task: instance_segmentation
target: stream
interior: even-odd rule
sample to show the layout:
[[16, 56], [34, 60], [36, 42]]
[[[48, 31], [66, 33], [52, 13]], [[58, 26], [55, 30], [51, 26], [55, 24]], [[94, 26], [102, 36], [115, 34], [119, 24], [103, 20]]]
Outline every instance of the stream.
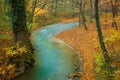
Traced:
[[[71, 29], [79, 24], [77, 23], [59, 23], [55, 24], [49, 25], [43, 28], [36, 30], [32, 33], [33, 43], [33, 44], [35, 48], [35, 55], [36, 63], [34, 67], [27, 70], [24, 74], [20, 76], [16, 79], [14, 80], [69, 80], [68, 77], [71, 73], [75, 73], [81, 71], [81, 67], [79, 67], [76, 71], [76, 66], [81, 65], [80, 58], [73, 49], [66, 44], [65, 45], [64, 41], [57, 39], [54, 37], [55, 35], [65, 30]], [[78, 80], [76, 79], [70, 79], [73, 80]]]

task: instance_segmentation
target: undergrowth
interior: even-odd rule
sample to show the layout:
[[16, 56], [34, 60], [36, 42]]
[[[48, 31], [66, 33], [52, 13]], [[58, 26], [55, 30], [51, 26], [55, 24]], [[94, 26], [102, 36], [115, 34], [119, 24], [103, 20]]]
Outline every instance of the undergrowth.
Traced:
[[107, 49], [108, 51], [109, 59], [109, 63], [105, 63], [103, 60], [103, 56], [99, 53], [100, 54], [95, 54], [94, 58], [95, 60], [94, 59], [95, 67], [96, 79], [99, 80], [120, 80], [120, 33], [116, 30], [111, 30], [106, 34], [108, 34], [107, 37], [105, 37], [104, 41]]
[[94, 55], [95, 61], [94, 59], [95, 66], [96, 80], [113, 80], [113, 74], [115, 70], [115, 68], [111, 66], [107, 63], [104, 62], [101, 55], [100, 54], [96, 54]]
[[3, 79], [7, 80], [11, 79], [15, 77], [17, 73], [21, 72], [23, 68], [21, 67], [25, 67], [25, 60], [26, 60], [24, 55], [28, 52], [26, 47], [25, 46], [21, 47], [20, 46], [18, 42], [16, 45], [2, 49], [4, 50], [3, 53], [0, 54], [0, 80], [5, 80]]

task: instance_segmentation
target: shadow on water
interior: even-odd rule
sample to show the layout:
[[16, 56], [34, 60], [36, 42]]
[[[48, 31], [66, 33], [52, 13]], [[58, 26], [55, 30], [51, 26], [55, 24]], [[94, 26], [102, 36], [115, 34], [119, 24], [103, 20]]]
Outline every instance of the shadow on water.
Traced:
[[74, 73], [80, 71], [81, 71], [81, 67], [77, 70], [75, 70], [76, 65], [80, 65], [79, 57], [76, 54], [74, 50], [69, 47], [65, 44], [58, 40], [59, 41], [53, 40], [55, 39], [54, 36], [55, 35], [61, 32], [61, 31], [73, 28], [73, 27], [78, 25], [78, 23], [66, 23], [68, 24], [62, 23], [57, 23], [59, 24], [55, 24], [47, 26], [44, 28], [34, 31], [32, 35], [33, 39], [33, 43], [35, 48], [36, 58], [36, 63], [34, 67], [29, 70], [26, 71], [25, 74], [22, 75], [17, 78], [16, 80], [68, 80], [68, 78], [69, 74]]

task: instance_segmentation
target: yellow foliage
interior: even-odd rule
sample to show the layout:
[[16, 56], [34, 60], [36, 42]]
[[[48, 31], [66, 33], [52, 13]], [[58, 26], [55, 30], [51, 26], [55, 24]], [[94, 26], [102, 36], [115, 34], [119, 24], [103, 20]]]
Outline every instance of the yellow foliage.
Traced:
[[15, 67], [15, 65], [9, 64], [7, 67], [8, 70], [10, 70]]
[[120, 16], [118, 16], [113, 19], [118, 22], [119, 22], [120, 18]]
[[116, 30], [110, 30], [108, 34], [109, 34], [104, 40], [104, 41], [106, 44], [107, 50], [108, 48], [109, 58], [109, 62], [112, 66], [116, 67], [116, 70], [114, 71], [113, 78], [112, 80], [119, 80], [120, 78], [120, 33]]
[[35, 8], [35, 13], [34, 11], [35, 15], [42, 15], [48, 12], [46, 11], [48, 10], [44, 10], [39, 8]]
[[[0, 76], [1, 74], [3, 79], [2, 80], [4, 80], [5, 77], [5, 80], [9, 80], [9, 79], [14, 77], [15, 75], [14, 76], [15, 72], [15, 65], [13, 64], [10, 64], [6, 65], [5, 67], [5, 65], [1, 67], [0, 68]], [[0, 79], [1, 80], [1, 78]]]
[[[0, 75], [4, 76], [3, 77], [3, 80], [5, 79], [6, 80], [10, 80], [10, 79], [15, 77], [17, 68], [19, 68], [23, 66], [24, 66], [25, 58], [26, 60], [25, 55], [28, 51], [26, 47], [25, 46], [21, 47], [18, 42], [16, 45], [10, 47], [4, 48], [5, 52], [3, 56], [5, 58], [3, 59], [5, 60], [1, 61], [2, 65], [0, 65]], [[2, 57], [0, 57], [0, 60], [2, 60]], [[1, 80], [1, 77], [0, 79]]]
[[27, 48], [25, 46], [21, 47], [20, 46], [18, 42], [15, 46], [5, 48], [6, 54], [10, 56], [19, 55], [25, 53], [27, 53]]
[[110, 30], [110, 36], [109, 34], [107, 38], [105, 38], [104, 42], [107, 43], [107, 42], [118, 43], [119, 42], [120, 44], [120, 35], [117, 31], [113, 30]]
[[5, 74], [5, 70], [1, 67], [0, 68], [0, 74], [3, 75]]
[[[119, 52], [120, 54], [120, 36], [119, 32], [118, 32], [115, 30], [110, 30], [108, 34], [109, 34], [104, 40], [105, 43], [108, 50], [108, 53], [111, 55], [118, 55]], [[112, 54], [113, 53], [115, 54]]]
[[120, 78], [120, 70], [116, 70], [118, 71], [114, 71], [116, 72], [113, 74], [114, 78], [113, 76], [114, 80], [119, 80]]

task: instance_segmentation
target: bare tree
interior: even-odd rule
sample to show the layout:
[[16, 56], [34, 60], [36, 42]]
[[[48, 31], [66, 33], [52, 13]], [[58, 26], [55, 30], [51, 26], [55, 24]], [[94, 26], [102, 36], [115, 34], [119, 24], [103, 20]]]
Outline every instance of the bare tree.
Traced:
[[36, 6], [37, 2], [37, 0], [34, 0], [32, 4], [32, 11], [30, 15], [29, 19], [28, 23], [29, 21], [29, 28], [28, 26], [29, 30], [32, 28], [33, 19]]
[[116, 27], [114, 28], [118, 29], [117, 24], [115, 20], [116, 14], [116, 7], [114, 2], [112, 1], [114, 0], [111, 0], [112, 13], [112, 18], [113, 16], [112, 23], [112, 27]]
[[90, 23], [92, 23], [93, 13], [93, 0], [90, 0]]
[[[84, 15], [84, 11], [82, 6], [83, 6], [82, 0], [79, 0], [79, 10], [81, 15], [82, 21], [83, 24], [85, 29], [87, 30], [88, 29], [86, 24], [86, 20]], [[80, 15], [79, 18], [80, 19]], [[78, 21], [80, 22], [80, 20]]]

